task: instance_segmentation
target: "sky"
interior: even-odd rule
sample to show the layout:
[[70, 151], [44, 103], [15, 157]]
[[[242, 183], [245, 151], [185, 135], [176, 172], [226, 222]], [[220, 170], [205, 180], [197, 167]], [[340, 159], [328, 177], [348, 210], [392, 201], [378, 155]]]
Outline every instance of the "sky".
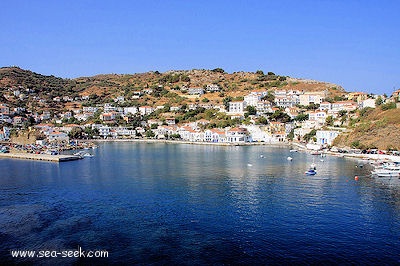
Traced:
[[280, 75], [330, 82], [340, 85], [347, 91], [360, 91], [378, 94], [390, 94], [400, 87], [400, 1], [396, 0], [259, 0], [212, 0], [193, 1], [183, 0], [125, 0], [92, 0], [67, 1], [59, 0], [4, 0], [0, 8], [0, 66], [18, 66], [41, 74], [69, 78], [111, 73], [130, 74], [157, 71], [223, 68], [228, 73], [240, 71], [271, 71]]

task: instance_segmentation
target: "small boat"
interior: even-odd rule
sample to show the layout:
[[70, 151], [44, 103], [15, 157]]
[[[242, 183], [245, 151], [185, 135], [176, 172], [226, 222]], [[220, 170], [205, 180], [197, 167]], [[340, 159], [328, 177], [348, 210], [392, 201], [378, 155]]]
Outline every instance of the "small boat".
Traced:
[[307, 175], [316, 175], [316, 171], [314, 169], [310, 169], [304, 173]]
[[295, 149], [292, 149], [288, 152], [294, 153], [292, 152], [297, 152], [299, 151]]
[[316, 165], [317, 164], [313, 163], [310, 165], [310, 169], [316, 170]]
[[383, 164], [376, 167], [371, 173], [372, 175], [380, 177], [400, 177], [400, 163], [383, 163]]
[[246, 165], [250, 167], [253, 165], [249, 163]]
[[321, 155], [322, 153], [318, 151], [313, 151], [315, 152], [311, 152], [311, 155]]
[[287, 157], [288, 162], [289, 161], [292, 161], [293, 159], [293, 158], [289, 156], [290, 157]]

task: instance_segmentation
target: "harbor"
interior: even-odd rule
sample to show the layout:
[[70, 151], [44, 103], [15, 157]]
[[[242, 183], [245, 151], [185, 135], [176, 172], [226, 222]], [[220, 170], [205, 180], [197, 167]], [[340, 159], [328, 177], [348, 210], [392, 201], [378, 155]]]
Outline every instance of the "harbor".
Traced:
[[0, 158], [22, 159], [29, 160], [45, 161], [54, 162], [62, 162], [78, 160], [82, 159], [82, 157], [74, 155], [57, 155], [41, 154], [21, 153], [0, 153]]

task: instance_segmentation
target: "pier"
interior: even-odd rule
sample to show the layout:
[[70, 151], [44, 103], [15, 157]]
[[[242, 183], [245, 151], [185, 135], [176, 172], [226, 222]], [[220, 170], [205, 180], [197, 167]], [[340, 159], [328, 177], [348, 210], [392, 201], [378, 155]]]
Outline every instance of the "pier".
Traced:
[[36, 160], [40, 161], [59, 162], [72, 161], [82, 159], [81, 157], [73, 155], [56, 155], [40, 154], [20, 153], [0, 153], [0, 159], [3, 158], [19, 159]]

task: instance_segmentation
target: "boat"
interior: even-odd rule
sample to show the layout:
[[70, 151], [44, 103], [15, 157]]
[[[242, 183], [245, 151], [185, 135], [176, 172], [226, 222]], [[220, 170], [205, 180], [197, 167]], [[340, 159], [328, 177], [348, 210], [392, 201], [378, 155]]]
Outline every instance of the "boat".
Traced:
[[315, 151], [311, 152], [311, 155], [321, 155], [322, 153], [318, 151]]
[[316, 175], [317, 172], [313, 169], [310, 169], [304, 173], [307, 175]]
[[82, 158], [87, 157], [91, 157], [95, 156], [87, 152], [81, 151], [78, 152], [73, 154], [73, 155], [78, 156]]
[[293, 158], [289, 156], [290, 157], [287, 157], [288, 162], [289, 161], [292, 161], [293, 159]]
[[294, 153], [292, 152], [297, 152], [299, 151], [295, 149], [292, 149], [288, 152]]
[[380, 177], [400, 177], [400, 163], [383, 163], [383, 164], [376, 166], [374, 170], [372, 171], [371, 172], [372, 175]]

